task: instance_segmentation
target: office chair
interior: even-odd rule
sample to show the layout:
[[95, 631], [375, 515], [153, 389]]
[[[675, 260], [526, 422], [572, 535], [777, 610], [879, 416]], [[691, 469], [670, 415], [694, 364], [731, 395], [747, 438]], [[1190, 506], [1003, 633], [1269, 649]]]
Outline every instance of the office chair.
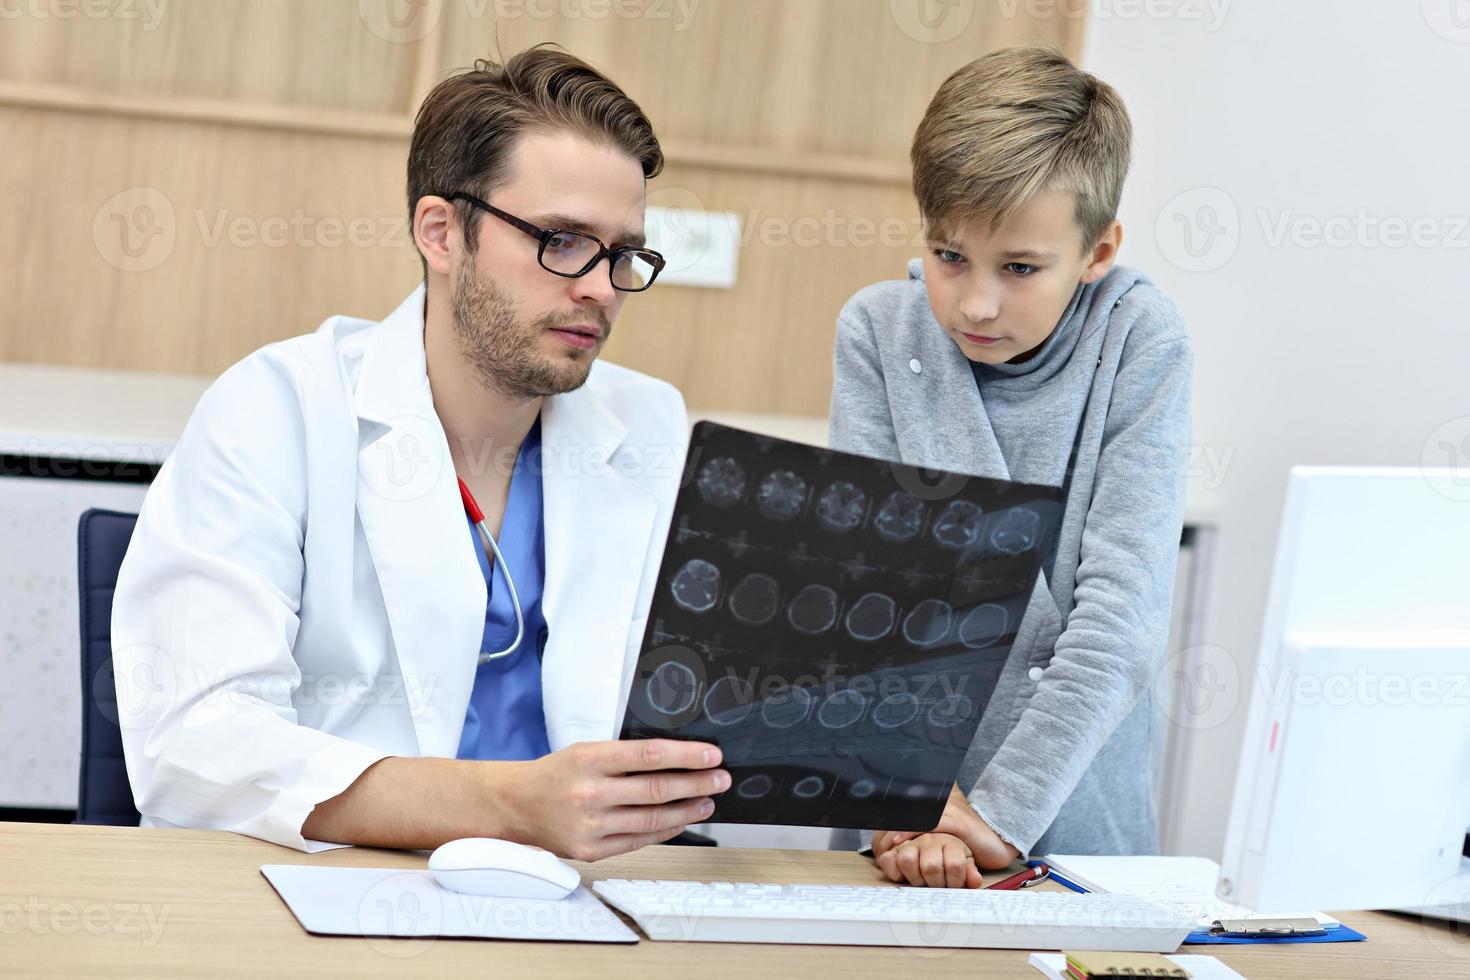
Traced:
[[80, 516], [78, 532], [82, 707], [81, 749], [76, 823], [136, 827], [141, 817], [134, 805], [124, 759], [113, 676], [110, 625], [113, 596], [120, 567], [137, 519], [137, 515], [91, 508]]

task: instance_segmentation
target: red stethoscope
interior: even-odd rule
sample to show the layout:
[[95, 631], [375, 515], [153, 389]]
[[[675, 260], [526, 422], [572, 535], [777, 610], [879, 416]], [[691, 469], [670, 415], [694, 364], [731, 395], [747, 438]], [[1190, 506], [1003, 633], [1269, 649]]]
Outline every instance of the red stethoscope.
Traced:
[[515, 614], [517, 629], [516, 637], [510, 646], [501, 651], [490, 653], [481, 651], [479, 655], [479, 664], [485, 664], [509, 655], [517, 649], [522, 641], [524, 633], [523, 613], [515, 584], [495, 538], [488, 529], [483, 513], [464, 481], [459, 478], [458, 485], [466, 513], [474, 523], [503, 575], [511, 597]]

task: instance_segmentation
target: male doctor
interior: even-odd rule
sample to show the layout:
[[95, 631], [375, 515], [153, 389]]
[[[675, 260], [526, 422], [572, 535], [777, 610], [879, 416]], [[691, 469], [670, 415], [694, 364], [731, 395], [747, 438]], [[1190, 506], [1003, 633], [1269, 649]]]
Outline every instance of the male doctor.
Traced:
[[[663, 740], [615, 742], [641, 639], [683, 461], [687, 416], [672, 386], [596, 360], [626, 297], [652, 284], [663, 258], [643, 247], [645, 181], [662, 169], [661, 150], [645, 114], [611, 81], [569, 54], [539, 48], [456, 75], [437, 86], [418, 112], [408, 160], [408, 207], [426, 281], [381, 323], [334, 316], [312, 334], [266, 346], [226, 371], [203, 397], [147, 497], [116, 588], [112, 626], [115, 673], [129, 779], [145, 825], [222, 828], [310, 851], [333, 842], [422, 849], [467, 836], [503, 837], [588, 861], [666, 840], [708, 815], [729, 781], [715, 746]], [[482, 509], [505, 565], [475, 530], [456, 477]]]

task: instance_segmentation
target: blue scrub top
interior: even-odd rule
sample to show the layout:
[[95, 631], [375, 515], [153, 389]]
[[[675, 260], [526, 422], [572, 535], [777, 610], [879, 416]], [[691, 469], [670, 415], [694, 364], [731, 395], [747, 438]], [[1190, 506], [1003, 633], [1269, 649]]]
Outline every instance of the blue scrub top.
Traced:
[[[518, 454], [497, 543], [510, 570], [522, 607], [526, 632], [514, 653], [478, 666], [457, 754], [460, 759], [528, 761], [550, 753], [542, 700], [541, 657], [548, 631], [542, 609], [545, 562], [540, 420], [538, 416]], [[501, 651], [516, 638], [515, 610], [501, 570], [467, 515], [469, 534], [487, 582], [488, 596], [481, 652]]]

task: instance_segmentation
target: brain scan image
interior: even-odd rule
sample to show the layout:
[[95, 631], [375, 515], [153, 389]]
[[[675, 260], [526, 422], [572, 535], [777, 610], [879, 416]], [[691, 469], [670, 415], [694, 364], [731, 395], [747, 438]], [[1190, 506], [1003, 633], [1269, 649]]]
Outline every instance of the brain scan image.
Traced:
[[745, 492], [746, 472], [739, 462], [729, 457], [720, 457], [711, 460], [702, 468], [696, 482], [699, 494], [708, 504], [723, 509], [731, 507], [740, 502]]
[[757, 489], [756, 500], [758, 510], [770, 520], [784, 523], [792, 520], [799, 515], [805, 503], [808, 487], [805, 481], [796, 473], [788, 470], [778, 470], [770, 473], [762, 481]]
[[747, 680], [728, 674], [711, 684], [704, 701], [704, 711], [709, 720], [723, 726], [733, 725], [746, 719], [754, 708], [754, 690]]
[[896, 613], [896, 604], [891, 597], [878, 593], [866, 593], [849, 610], [846, 619], [847, 632], [856, 640], [870, 642], [883, 638], [893, 629]]
[[906, 725], [917, 717], [921, 709], [919, 699], [912, 692], [898, 692], [882, 699], [874, 708], [873, 720], [880, 728], [893, 729]]
[[924, 502], [912, 495], [901, 491], [895, 491], [888, 496], [879, 508], [873, 520], [873, 529], [880, 538], [891, 543], [905, 543], [916, 537], [922, 528], [925, 516]]
[[967, 721], [974, 710], [974, 703], [970, 698], [951, 694], [940, 699], [929, 709], [928, 720], [931, 725], [940, 728], [949, 728]]
[[819, 635], [829, 630], [835, 625], [838, 614], [838, 597], [834, 590], [822, 585], [808, 585], [799, 591], [788, 606], [787, 617], [792, 629], [808, 635]]
[[970, 649], [983, 649], [992, 645], [1007, 633], [1008, 625], [1008, 613], [1004, 607], [988, 603], [979, 606], [969, 612], [961, 621], [959, 629], [959, 639]]
[[1060, 489], [929, 469], [920, 474], [889, 462], [702, 421], [693, 426], [672, 514], [658, 510], [668, 529], [647, 615], [636, 667], [625, 680], [624, 739], [672, 738], [717, 744], [733, 780], [708, 819], [717, 823], [908, 829], [935, 826], [1007, 659], [1042, 559], [1063, 513]]
[[828, 485], [818, 497], [815, 512], [819, 524], [828, 530], [840, 533], [849, 532], [860, 525], [866, 508], [867, 497], [859, 487], [850, 482], [838, 481]]
[[729, 600], [729, 611], [736, 620], [749, 626], [762, 626], [769, 622], [779, 610], [779, 585], [773, 577], [759, 573], [753, 573], [744, 577], [731, 592]]
[[981, 531], [982, 512], [980, 507], [968, 501], [959, 500], [948, 503], [936, 521], [932, 533], [934, 540], [943, 548], [954, 551], [960, 551], [972, 547], [979, 539]]
[[678, 606], [692, 613], [701, 614], [712, 610], [718, 602], [721, 579], [720, 569], [710, 562], [700, 559], [692, 559], [684, 564], [674, 576], [671, 586], [672, 596]]
[[699, 682], [692, 668], [680, 661], [666, 661], [654, 670], [646, 684], [645, 692], [650, 705], [663, 714], [673, 716], [688, 710], [693, 705], [699, 690]]
[[929, 598], [918, 602], [904, 619], [902, 630], [904, 638], [912, 645], [920, 647], [929, 647], [940, 643], [948, 636], [954, 621], [954, 612], [949, 603], [939, 599]]
[[762, 707], [762, 719], [772, 728], [782, 729], [790, 727], [805, 719], [811, 707], [813, 699], [809, 691], [802, 687], [787, 686], [779, 689], [767, 697]]
[[810, 799], [819, 796], [825, 788], [825, 784], [821, 777], [813, 775], [805, 777], [796, 783], [792, 789], [793, 795], [803, 799]]
[[736, 794], [745, 799], [757, 799], [769, 794], [774, 784], [770, 777], [764, 774], [756, 774], [741, 781], [735, 788]]
[[836, 691], [824, 700], [817, 712], [818, 721], [826, 728], [836, 730], [856, 723], [862, 716], [867, 706], [868, 698], [860, 692], [852, 690]]
[[1040, 531], [1041, 521], [1039, 515], [1026, 507], [1013, 507], [1003, 513], [992, 529], [989, 538], [991, 546], [1002, 554], [1011, 555], [1021, 554], [1035, 546]]

